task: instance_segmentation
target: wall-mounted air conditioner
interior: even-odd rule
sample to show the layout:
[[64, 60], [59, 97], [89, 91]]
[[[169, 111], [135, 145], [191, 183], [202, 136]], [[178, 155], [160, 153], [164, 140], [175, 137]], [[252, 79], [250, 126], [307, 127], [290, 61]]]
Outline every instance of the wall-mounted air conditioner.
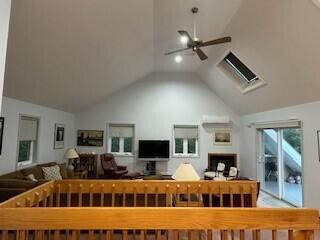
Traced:
[[202, 118], [202, 124], [216, 124], [231, 125], [232, 122], [231, 121], [229, 116], [224, 116], [208, 115], [203, 115]]

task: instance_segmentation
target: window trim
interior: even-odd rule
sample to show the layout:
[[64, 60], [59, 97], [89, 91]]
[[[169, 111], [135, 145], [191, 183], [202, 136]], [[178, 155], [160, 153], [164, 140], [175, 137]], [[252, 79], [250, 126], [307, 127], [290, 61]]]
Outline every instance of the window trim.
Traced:
[[[200, 132], [199, 125], [178, 125], [174, 124], [172, 128], [172, 157], [175, 158], [200, 158]], [[180, 128], [197, 128], [198, 133], [198, 137], [196, 140], [196, 152], [195, 154], [191, 154], [187, 153], [188, 151], [188, 138], [184, 138], [183, 141], [183, 153], [175, 153], [175, 128]]]
[[[135, 124], [111, 123], [107, 123], [107, 142], [108, 142], [106, 151], [109, 153], [111, 153], [115, 156], [124, 157], [134, 157], [135, 155]], [[118, 127], [131, 127], [133, 128], [132, 145], [132, 152], [123, 152], [124, 150], [124, 138], [126, 137], [119, 137], [119, 152], [112, 152], [111, 149], [111, 142], [112, 142], [111, 138], [112, 138], [109, 133], [110, 133], [110, 127]]]
[[[39, 140], [41, 123], [41, 118], [38, 116], [37, 116], [26, 114], [19, 113], [18, 120], [17, 142], [16, 151], [16, 170], [18, 170], [26, 167], [30, 167], [37, 164], [38, 163], [38, 159], [40, 142]], [[31, 118], [36, 120], [37, 122], [37, 140], [35, 141], [31, 141], [31, 146], [30, 156], [32, 156], [32, 158], [26, 161], [20, 162], [18, 162], [19, 158], [19, 153], [20, 143], [19, 136], [20, 128], [19, 130], [20, 121], [23, 117], [27, 118]]]

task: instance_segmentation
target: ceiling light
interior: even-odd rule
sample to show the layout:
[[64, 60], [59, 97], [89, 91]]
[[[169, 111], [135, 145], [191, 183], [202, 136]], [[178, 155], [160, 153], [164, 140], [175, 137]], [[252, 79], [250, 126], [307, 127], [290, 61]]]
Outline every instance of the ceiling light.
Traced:
[[180, 41], [182, 44], [187, 44], [188, 42], [188, 37], [186, 36], [181, 36]]
[[182, 62], [183, 59], [182, 58], [180, 55], [175, 56], [175, 59], [174, 59], [176, 63], [178, 63]]

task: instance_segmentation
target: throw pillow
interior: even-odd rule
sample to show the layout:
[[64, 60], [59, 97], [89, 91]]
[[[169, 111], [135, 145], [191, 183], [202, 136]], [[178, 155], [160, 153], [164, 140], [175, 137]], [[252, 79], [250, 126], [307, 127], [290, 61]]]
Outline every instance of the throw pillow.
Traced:
[[44, 178], [47, 180], [62, 180], [62, 177], [60, 173], [60, 167], [57, 165], [50, 167], [42, 167], [43, 175], [44, 173]]

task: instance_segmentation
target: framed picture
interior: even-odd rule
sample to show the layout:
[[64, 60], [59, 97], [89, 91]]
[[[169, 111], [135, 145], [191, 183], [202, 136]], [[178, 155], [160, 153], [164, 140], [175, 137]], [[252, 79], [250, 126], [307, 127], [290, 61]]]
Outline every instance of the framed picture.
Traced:
[[213, 135], [213, 143], [216, 145], [232, 145], [232, 133], [231, 129], [215, 129]]
[[102, 147], [103, 145], [103, 133], [105, 133], [101, 130], [78, 130], [77, 135], [77, 145], [80, 146], [87, 146]]
[[63, 149], [64, 147], [64, 139], [65, 129], [65, 125], [63, 124], [55, 124], [54, 139], [54, 149]]
[[0, 117], [0, 156], [2, 153], [2, 146], [3, 136], [4, 122], [4, 117]]

